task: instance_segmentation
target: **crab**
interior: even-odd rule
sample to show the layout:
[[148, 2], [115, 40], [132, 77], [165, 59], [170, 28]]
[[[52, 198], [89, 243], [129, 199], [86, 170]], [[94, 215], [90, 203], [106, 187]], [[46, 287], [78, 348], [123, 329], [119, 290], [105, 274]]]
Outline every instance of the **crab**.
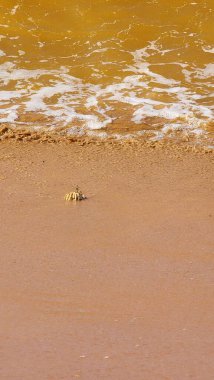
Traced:
[[77, 186], [75, 190], [75, 191], [68, 193], [64, 196], [64, 199], [67, 201], [75, 200], [80, 201], [86, 199], [86, 197], [82, 192], [82, 190], [81, 192], [78, 186]]

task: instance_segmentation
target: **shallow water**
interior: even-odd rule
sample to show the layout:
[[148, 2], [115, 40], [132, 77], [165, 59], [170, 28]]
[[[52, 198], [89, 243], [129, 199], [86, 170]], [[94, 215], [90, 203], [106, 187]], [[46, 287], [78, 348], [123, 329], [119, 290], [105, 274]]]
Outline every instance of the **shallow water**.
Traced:
[[213, 42], [214, 24], [212, 1], [156, 0], [145, 1], [139, 0], [93, 0], [62, 0], [20, 1], [2, 0], [0, 6], [0, 122], [14, 125], [63, 130], [71, 134], [99, 134], [102, 138], [109, 134], [116, 137], [133, 135], [138, 136], [144, 135], [151, 139], [159, 139], [164, 137], [175, 138], [180, 135], [185, 139], [193, 138], [208, 145], [212, 145], [213, 121], [212, 105], [214, 64], [213, 60], [214, 46]]

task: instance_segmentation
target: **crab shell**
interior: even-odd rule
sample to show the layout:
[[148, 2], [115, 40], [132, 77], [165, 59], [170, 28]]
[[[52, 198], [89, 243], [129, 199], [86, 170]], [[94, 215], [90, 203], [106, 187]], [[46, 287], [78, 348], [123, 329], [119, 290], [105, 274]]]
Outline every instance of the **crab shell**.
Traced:
[[64, 198], [67, 201], [76, 200], [80, 201], [86, 199], [86, 197], [83, 193], [82, 195], [82, 192], [69, 192], [71, 193], [67, 193]]

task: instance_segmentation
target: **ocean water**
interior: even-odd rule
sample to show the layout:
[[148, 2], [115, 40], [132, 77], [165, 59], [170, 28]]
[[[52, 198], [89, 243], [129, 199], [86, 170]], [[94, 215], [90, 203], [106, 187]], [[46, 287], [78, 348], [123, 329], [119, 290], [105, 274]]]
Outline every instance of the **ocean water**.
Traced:
[[60, 133], [96, 135], [104, 138], [109, 135], [119, 138], [144, 136], [149, 139], [189, 139], [211, 146], [213, 142], [214, 125], [213, 121], [214, 29], [214, 4], [212, 0], [78, 0], [0, 0], [0, 123], [7, 123], [15, 127], [20, 127], [54, 130]]

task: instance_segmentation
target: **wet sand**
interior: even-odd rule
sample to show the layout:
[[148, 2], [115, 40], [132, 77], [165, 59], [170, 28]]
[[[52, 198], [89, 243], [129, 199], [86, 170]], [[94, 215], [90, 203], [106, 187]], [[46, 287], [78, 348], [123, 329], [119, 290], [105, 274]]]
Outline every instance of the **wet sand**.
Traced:
[[[68, 380], [77, 378], [87, 380], [105, 379], [118, 380], [212, 380], [214, 372], [213, 349], [214, 327], [213, 321], [214, 217], [213, 190], [214, 185], [213, 154], [196, 154], [133, 146], [110, 145], [46, 144], [5, 141], [0, 143], [1, 227], [0, 234], [0, 303], [1, 307], [0, 328], [0, 380]], [[77, 183], [88, 197], [87, 201], [76, 203], [64, 203], [63, 194], [72, 190]]]

